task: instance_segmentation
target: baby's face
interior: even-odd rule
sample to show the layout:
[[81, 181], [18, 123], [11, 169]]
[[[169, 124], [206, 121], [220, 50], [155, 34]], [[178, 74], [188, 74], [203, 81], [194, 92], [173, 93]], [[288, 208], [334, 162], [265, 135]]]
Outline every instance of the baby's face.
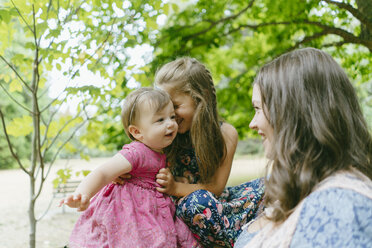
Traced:
[[176, 120], [176, 116], [172, 102], [169, 102], [164, 108], [157, 112], [152, 108], [148, 104], [144, 103], [140, 106], [140, 119], [137, 125], [139, 131], [141, 135], [139, 136], [138, 140], [154, 150], [161, 152], [163, 148], [164, 148], [170, 145], [176, 136], [178, 128]]

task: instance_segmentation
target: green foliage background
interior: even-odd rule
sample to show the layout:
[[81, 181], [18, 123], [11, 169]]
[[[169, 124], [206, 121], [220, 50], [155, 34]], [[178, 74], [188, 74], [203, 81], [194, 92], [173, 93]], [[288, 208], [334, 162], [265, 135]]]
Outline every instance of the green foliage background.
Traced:
[[[238, 129], [241, 138], [253, 136], [247, 125], [253, 114], [250, 102], [252, 83], [259, 67], [283, 53], [297, 48], [310, 46], [322, 49], [331, 54], [339, 62], [349, 75], [358, 91], [368, 122], [372, 124], [371, 106], [372, 60], [371, 31], [372, 5], [371, 1], [345, 1], [341, 3], [334, 1], [300, 1], [296, 0], [282, 1], [269, 0], [255, 1], [212, 1], [199, 0], [196, 4], [191, 4], [177, 14], [172, 15], [155, 43], [155, 58], [153, 64], [154, 71], [159, 65], [178, 56], [192, 56], [201, 60], [211, 69], [218, 91], [218, 100], [221, 114]], [[355, 18], [356, 13], [363, 15], [368, 21], [369, 28], [367, 32], [363, 32], [359, 19]], [[359, 7], [369, 6], [368, 10]]]
[[[74, 156], [100, 155], [114, 151], [129, 141], [122, 129], [119, 118], [122, 100], [132, 89], [128, 87], [128, 82], [133, 81], [142, 86], [151, 85], [156, 69], [163, 64], [181, 56], [190, 56], [199, 59], [211, 70], [217, 90], [219, 110], [222, 116], [237, 128], [241, 139], [256, 137], [247, 126], [254, 113], [250, 101], [252, 90], [251, 86], [257, 71], [262, 65], [283, 53], [298, 48], [310, 46], [325, 50], [333, 56], [347, 72], [358, 92], [368, 123], [372, 124], [372, 19], [372, 0], [346, 0], [340, 1], [320, 0], [252, 0], [248, 1], [234, 0], [163, 1], [159, 0], [145, 1], [94, 0], [84, 1], [34, 1], [12, 0], [0, 2], [0, 42], [1, 68], [0, 81], [1, 89], [0, 107], [5, 114], [5, 125], [29, 131], [10, 134], [10, 138], [20, 157], [27, 160], [30, 156], [32, 128], [26, 128], [32, 124], [26, 116], [31, 116], [19, 105], [30, 106], [30, 94], [26, 88], [35, 75], [33, 69], [36, 53], [39, 60], [38, 96], [43, 112], [45, 124], [51, 127], [40, 136], [46, 139], [45, 144], [50, 144], [54, 138], [58, 137], [44, 157], [53, 160], [52, 154], [62, 148], [60, 154], [65, 157]], [[47, 93], [53, 83], [49, 75], [54, 67], [63, 73], [67, 81], [76, 82], [67, 87], [59, 99], [50, 99]], [[145, 44], [153, 47], [153, 53], [144, 56], [145, 66], [130, 65], [128, 49]], [[110, 83], [102, 87], [86, 86], [84, 79], [79, 77], [83, 66]], [[4, 135], [0, 133], [0, 168], [11, 167], [14, 162], [8, 150]], [[79, 115], [60, 112], [60, 106], [69, 99], [78, 95], [81, 99], [78, 110]], [[83, 114], [90, 105], [96, 109], [93, 114]], [[78, 132], [75, 127], [79, 125], [84, 125]], [[65, 142], [72, 133], [74, 138]], [[52, 122], [46, 121], [52, 115]], [[61, 125], [68, 122], [68, 126]]]

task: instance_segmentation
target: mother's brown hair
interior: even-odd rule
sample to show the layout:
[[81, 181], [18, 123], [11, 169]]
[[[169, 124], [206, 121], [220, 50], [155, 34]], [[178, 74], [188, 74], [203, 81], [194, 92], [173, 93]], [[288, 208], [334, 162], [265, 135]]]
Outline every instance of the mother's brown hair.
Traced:
[[312, 48], [306, 48], [293, 51], [283, 55], [261, 68], [255, 80], [260, 89], [262, 102], [265, 106], [265, 114], [273, 128], [274, 134], [272, 149], [272, 157], [273, 161], [271, 174], [266, 183], [265, 201], [268, 206], [273, 206], [272, 220], [276, 222], [284, 221], [290, 214], [299, 202], [311, 193], [315, 185], [328, 176], [337, 171], [355, 168], [372, 179], [372, 139], [362, 112], [354, 89], [347, 76], [343, 70], [330, 55], [320, 50]]

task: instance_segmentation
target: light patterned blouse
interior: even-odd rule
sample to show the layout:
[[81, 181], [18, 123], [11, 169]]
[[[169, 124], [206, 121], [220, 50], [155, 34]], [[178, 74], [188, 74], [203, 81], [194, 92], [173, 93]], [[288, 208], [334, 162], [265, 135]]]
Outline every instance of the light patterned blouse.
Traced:
[[[246, 228], [240, 235], [234, 247], [236, 248], [251, 247], [302, 247], [306, 248], [325, 247], [329, 248], [336, 247], [372, 247], [372, 182], [362, 174], [362, 180], [359, 174], [345, 173], [330, 178], [320, 189], [316, 190], [307, 197], [305, 199], [291, 216], [282, 224], [282, 228], [279, 228], [261, 233], [249, 233]], [[293, 218], [290, 219], [292, 215], [298, 215]]]

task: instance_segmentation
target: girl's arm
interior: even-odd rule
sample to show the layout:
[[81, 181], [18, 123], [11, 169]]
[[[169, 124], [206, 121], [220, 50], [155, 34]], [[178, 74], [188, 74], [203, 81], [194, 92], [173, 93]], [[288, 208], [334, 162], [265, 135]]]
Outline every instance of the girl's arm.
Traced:
[[60, 205], [65, 204], [69, 206], [74, 208], [78, 208], [78, 211], [82, 211], [86, 209], [89, 205], [90, 200], [97, 192], [114, 179], [121, 175], [121, 174], [131, 172], [132, 166], [126, 158], [122, 155], [118, 153], [107, 161], [107, 162], [100, 166], [89, 174], [79, 185], [73, 194], [68, 196], [64, 199], [61, 200]]
[[209, 183], [205, 184], [197, 183], [199, 184], [192, 184], [181, 182], [176, 182], [169, 169], [161, 169], [157, 177], [157, 181], [163, 188], [157, 188], [158, 191], [164, 193], [178, 197], [182, 197], [187, 195], [197, 190], [202, 189], [209, 191], [213, 193], [218, 196], [221, 194], [225, 187], [230, 174], [232, 163], [236, 148], [238, 140], [238, 134], [236, 130], [232, 125], [225, 123], [221, 127], [222, 134], [226, 144], [226, 155], [220, 166], [215, 173], [215, 174]]

